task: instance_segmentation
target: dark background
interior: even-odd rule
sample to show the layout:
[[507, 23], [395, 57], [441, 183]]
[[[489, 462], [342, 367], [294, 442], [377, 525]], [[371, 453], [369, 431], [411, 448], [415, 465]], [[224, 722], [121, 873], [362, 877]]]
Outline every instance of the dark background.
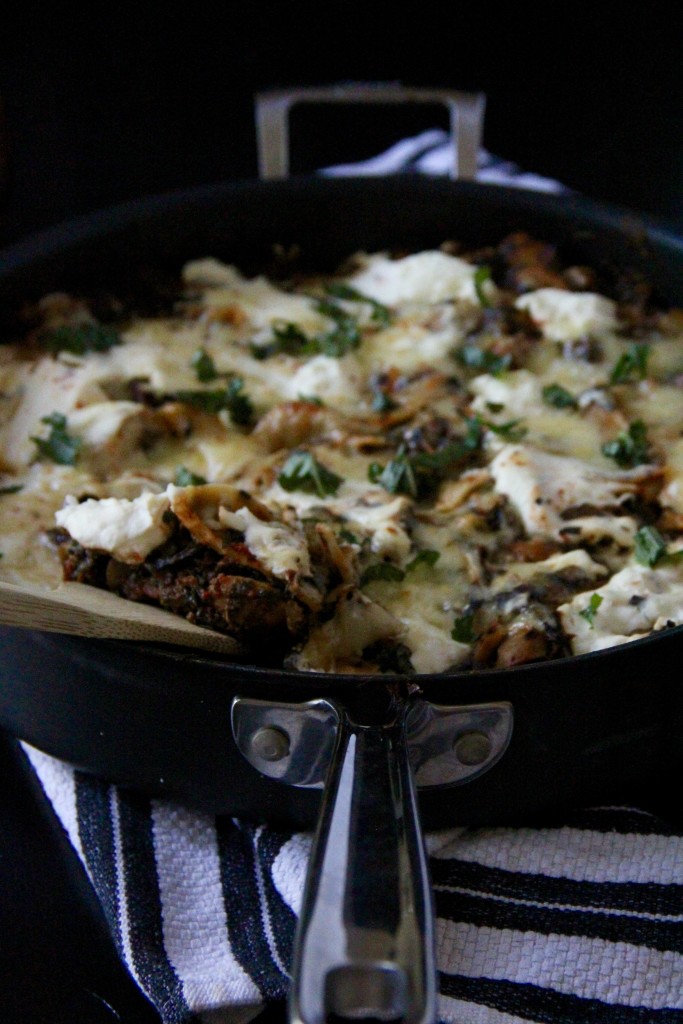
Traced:
[[[35, 229], [122, 200], [191, 185], [257, 175], [253, 110], [254, 93], [270, 88], [352, 81], [388, 81], [486, 92], [487, 104], [484, 144], [489, 151], [537, 173], [556, 178], [584, 194], [644, 212], [683, 228], [683, 127], [680, 80], [683, 52], [680, 28], [664, 5], [514, 5], [503, 8], [471, 3], [407, 6], [329, 2], [322, 5], [261, 3], [140, 8], [129, 14], [96, 5], [87, 17], [71, 16], [55, 5], [34, 9], [30, 2], [14, 13], [14, 27], [0, 39], [0, 97], [4, 110], [3, 142], [4, 168], [0, 198], [0, 242], [10, 242]], [[295, 172], [374, 155], [395, 139], [433, 125], [392, 112], [387, 118], [356, 108], [343, 114], [328, 107], [314, 119], [304, 117], [292, 136]]]

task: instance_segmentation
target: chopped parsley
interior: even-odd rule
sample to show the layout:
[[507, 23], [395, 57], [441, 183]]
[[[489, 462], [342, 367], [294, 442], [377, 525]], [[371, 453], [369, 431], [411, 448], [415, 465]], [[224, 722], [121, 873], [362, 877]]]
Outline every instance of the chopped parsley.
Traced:
[[368, 467], [368, 477], [371, 483], [377, 483], [390, 493], [402, 493], [417, 497], [419, 488], [418, 476], [414, 464], [415, 456], [408, 456], [403, 449], [399, 449], [398, 455], [385, 466], [374, 462]]
[[637, 420], [630, 424], [627, 431], [621, 433], [613, 440], [603, 444], [601, 450], [605, 456], [612, 459], [622, 468], [631, 468], [648, 462], [649, 456], [649, 448], [646, 431], [646, 427], [643, 421]]
[[474, 614], [468, 614], [455, 619], [453, 628], [451, 631], [451, 638], [459, 643], [468, 644], [473, 643], [475, 636], [473, 627], [474, 623]]
[[254, 415], [254, 411], [252, 403], [248, 396], [243, 393], [244, 386], [244, 382], [241, 377], [235, 376], [228, 383], [226, 389], [226, 407], [231, 419], [234, 424], [245, 426], [251, 423]]
[[316, 337], [315, 342], [317, 351], [321, 354], [337, 358], [341, 357], [350, 351], [359, 347], [361, 340], [361, 334], [357, 320], [345, 312], [341, 307], [334, 303], [323, 300], [318, 303], [318, 311], [334, 321], [335, 326], [329, 333]]
[[515, 419], [502, 424], [497, 424], [487, 420], [481, 420], [482, 425], [497, 435], [502, 437], [507, 440], [514, 442], [522, 439], [528, 432], [527, 427], [519, 426], [523, 421], [520, 419]]
[[481, 306], [485, 308], [491, 308], [492, 304], [484, 288], [484, 284], [491, 280], [491, 271], [489, 266], [482, 265], [477, 267], [474, 275], [473, 282], [476, 294]]
[[218, 375], [213, 358], [203, 349], [198, 349], [191, 358], [190, 365], [195, 371], [197, 378], [200, 382], [205, 383], [216, 379]]
[[105, 352], [122, 342], [121, 336], [114, 328], [96, 323], [88, 323], [79, 325], [64, 325], [39, 333], [38, 341], [42, 348], [55, 354], [65, 350], [78, 355], [83, 355], [89, 352]]
[[391, 313], [390, 309], [378, 301], [357, 291], [356, 289], [344, 282], [332, 282], [327, 285], [326, 290], [329, 295], [344, 300], [368, 303], [372, 308], [371, 319], [381, 326], [387, 326], [391, 321]]
[[235, 376], [229, 380], [224, 388], [213, 390], [187, 391], [179, 391], [175, 394], [178, 400], [210, 414], [215, 415], [224, 410], [228, 412], [231, 420], [235, 425], [246, 426], [252, 422], [254, 411], [252, 403], [247, 395], [243, 394], [244, 382], [241, 377]]
[[543, 387], [542, 392], [543, 401], [550, 406], [561, 409], [578, 407], [578, 401], [570, 392], [559, 384], [554, 383]]
[[599, 608], [603, 601], [603, 597], [597, 593], [593, 593], [587, 606], [579, 612], [579, 615], [587, 621], [592, 630], [594, 627], [594, 618]]
[[344, 478], [342, 478], [318, 462], [310, 452], [299, 451], [292, 454], [285, 463], [278, 477], [278, 481], [283, 488], [289, 492], [296, 491], [317, 494], [320, 498], [330, 495], [335, 495]]
[[610, 378], [610, 384], [625, 383], [645, 379], [647, 372], [647, 364], [649, 353], [649, 346], [641, 343], [630, 344], [627, 351], [623, 353], [613, 368]]
[[459, 363], [467, 368], [491, 374], [495, 376], [499, 375], [509, 368], [511, 363], [511, 356], [507, 354], [500, 356], [490, 351], [473, 344], [468, 344], [457, 350], [456, 358]]
[[634, 554], [637, 561], [645, 566], [652, 567], [658, 563], [667, 553], [667, 545], [663, 537], [654, 526], [644, 526], [636, 532], [634, 546]]
[[67, 433], [67, 419], [62, 413], [54, 412], [40, 421], [51, 427], [50, 433], [47, 438], [31, 437], [41, 455], [60, 465], [74, 465], [82, 445], [81, 439], [73, 437]]
[[362, 587], [368, 583], [373, 581], [382, 580], [392, 582], [401, 582], [405, 577], [405, 572], [399, 568], [389, 563], [383, 562], [379, 562], [368, 566], [363, 572], [360, 579], [360, 586]]
[[207, 480], [202, 476], [194, 473], [185, 467], [181, 466], [177, 468], [174, 479], [174, 484], [179, 487], [198, 486], [206, 484]]
[[14, 485], [0, 486], [0, 496], [14, 494], [20, 492], [23, 488], [23, 484], [18, 484]]
[[477, 417], [468, 420], [468, 429], [464, 438], [450, 443], [433, 452], [422, 452], [408, 453], [402, 445], [397, 454], [385, 467], [378, 463], [371, 463], [368, 469], [369, 480], [373, 483], [377, 483], [390, 493], [403, 493], [416, 498], [423, 496], [433, 489], [449, 470], [469, 457], [481, 445], [482, 426]]
[[422, 565], [429, 567], [433, 567], [440, 558], [440, 552], [429, 549], [422, 549], [406, 566], [406, 573], [414, 570]]
[[310, 337], [296, 324], [288, 321], [277, 321], [272, 324], [273, 340], [265, 345], [251, 345], [251, 354], [260, 361], [278, 354], [284, 354], [303, 357], [307, 356], [324, 355], [336, 358], [340, 358], [360, 345], [361, 335], [357, 320], [344, 311], [339, 305], [328, 300], [319, 300], [316, 305], [319, 312], [334, 322], [334, 327], [326, 333]]

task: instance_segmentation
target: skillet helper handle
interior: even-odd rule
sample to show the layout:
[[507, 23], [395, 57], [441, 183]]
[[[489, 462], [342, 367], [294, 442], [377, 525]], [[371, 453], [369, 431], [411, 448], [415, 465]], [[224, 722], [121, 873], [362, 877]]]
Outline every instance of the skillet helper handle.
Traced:
[[401, 706], [395, 719], [383, 725], [360, 725], [342, 708], [336, 746], [325, 787], [318, 828], [313, 845], [297, 935], [289, 1006], [291, 1024], [324, 1024], [329, 1020], [357, 1020], [404, 1021], [408, 1024], [428, 1024], [434, 1019], [436, 983], [433, 898], [405, 733], [407, 706]]
[[290, 165], [289, 115], [293, 106], [300, 103], [317, 104], [327, 103], [358, 104], [428, 104], [445, 106], [448, 110], [452, 152], [449, 176], [454, 179], [473, 180], [477, 172], [477, 160], [482, 138], [486, 94], [434, 88], [408, 87], [393, 83], [346, 83], [323, 87], [307, 87], [261, 93], [255, 97], [256, 136], [258, 156], [259, 177], [263, 180], [288, 178]]

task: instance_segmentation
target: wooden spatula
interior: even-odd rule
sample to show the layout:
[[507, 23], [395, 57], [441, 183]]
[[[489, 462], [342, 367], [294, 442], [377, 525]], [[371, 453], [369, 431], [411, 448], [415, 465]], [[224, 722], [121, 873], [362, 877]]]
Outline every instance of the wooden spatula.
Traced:
[[146, 605], [127, 601], [109, 592], [77, 583], [65, 583], [54, 589], [0, 581], [0, 623], [42, 631], [65, 633], [96, 638], [122, 639], [175, 644], [237, 656], [244, 653], [236, 641], [213, 631], [198, 627], [169, 612]]

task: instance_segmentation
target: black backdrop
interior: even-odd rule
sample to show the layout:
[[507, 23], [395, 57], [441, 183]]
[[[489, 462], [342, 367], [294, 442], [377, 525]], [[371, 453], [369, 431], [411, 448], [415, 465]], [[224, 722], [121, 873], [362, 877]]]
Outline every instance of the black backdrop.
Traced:
[[[644, 211], [683, 228], [683, 125], [680, 80], [682, 50], [680, 26], [664, 4], [518, 5], [499, 9], [481, 3], [381, 5], [329, 2], [325, 4], [261, 3], [168, 7], [139, 5], [133, 13], [93, 4], [80, 18], [56, 5], [15, 7], [13, 28], [0, 36], [0, 101], [3, 106], [4, 171], [0, 199], [0, 242], [9, 242], [36, 228], [120, 200], [198, 183], [256, 175], [253, 93], [266, 88], [353, 80], [387, 81], [485, 91], [488, 96], [485, 147], [531, 171], [557, 178], [585, 194]], [[294, 145], [295, 171], [372, 155], [398, 135], [430, 125], [393, 117], [381, 121], [356, 111], [332, 115], [329, 110], [316, 121], [305, 120]]]

